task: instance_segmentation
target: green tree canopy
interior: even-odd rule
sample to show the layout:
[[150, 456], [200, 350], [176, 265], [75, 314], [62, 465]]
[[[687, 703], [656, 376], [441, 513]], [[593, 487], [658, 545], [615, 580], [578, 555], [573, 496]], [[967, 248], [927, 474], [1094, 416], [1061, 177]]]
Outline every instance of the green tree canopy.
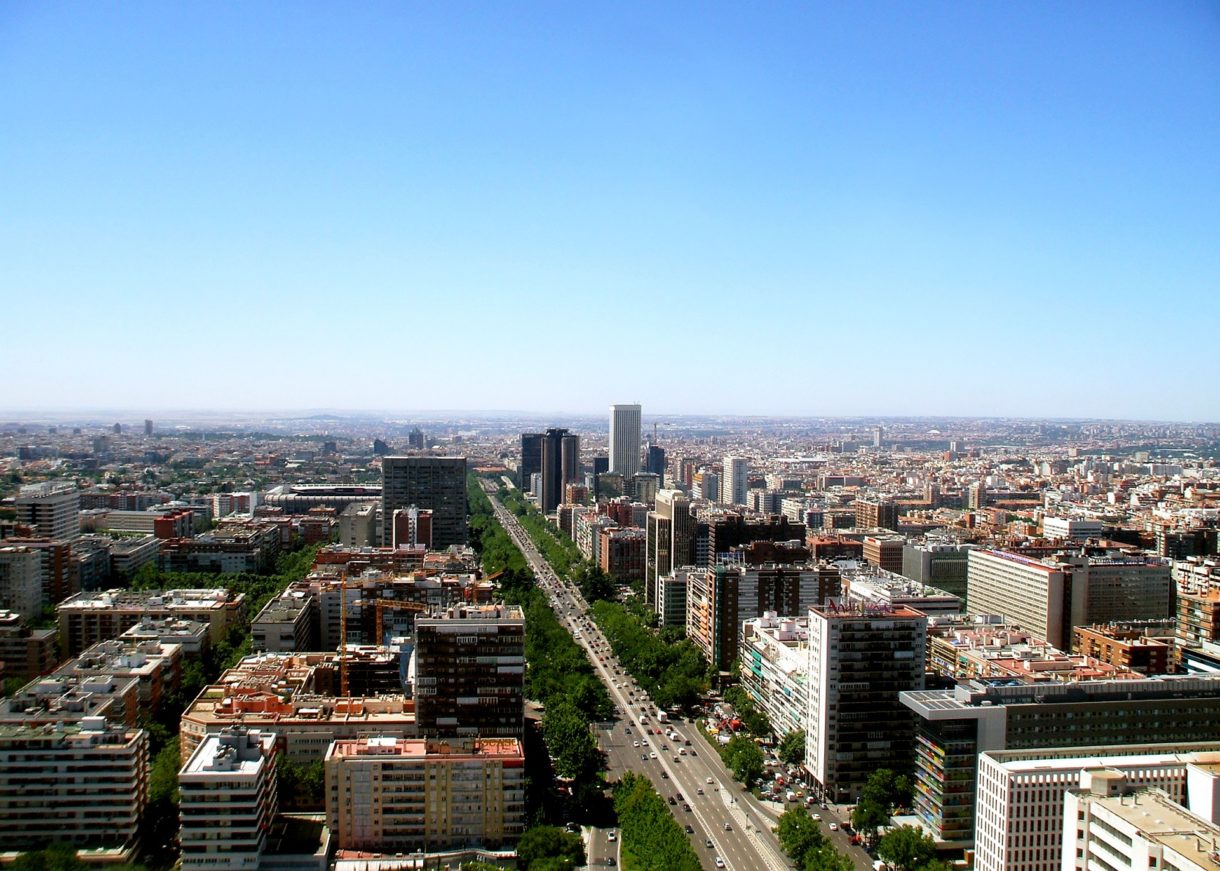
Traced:
[[804, 763], [806, 734], [804, 730], [795, 730], [785, 735], [778, 745], [777, 752], [780, 759], [788, 764], [796, 765]]
[[724, 749], [723, 759], [735, 778], [744, 785], [749, 786], [762, 777], [765, 767], [765, 757], [762, 751], [752, 739], [739, 735], [733, 737]]
[[585, 856], [583, 841], [579, 835], [567, 832], [560, 828], [552, 826], [535, 826], [526, 830], [518, 843], [517, 850], [520, 865], [528, 871], [540, 871], [540, 869], [571, 869], [584, 864]]
[[878, 856], [899, 871], [917, 871], [935, 859], [936, 853], [935, 841], [914, 826], [902, 826], [886, 833], [880, 840], [877, 847]]

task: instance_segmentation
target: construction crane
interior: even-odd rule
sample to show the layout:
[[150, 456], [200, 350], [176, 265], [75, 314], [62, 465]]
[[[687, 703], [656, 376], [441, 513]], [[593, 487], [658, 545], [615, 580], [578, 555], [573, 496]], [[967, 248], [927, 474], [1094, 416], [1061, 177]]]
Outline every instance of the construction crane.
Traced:
[[383, 614], [385, 610], [398, 610], [413, 611], [418, 613], [427, 611], [427, 607], [424, 603], [386, 599], [378, 599], [375, 605], [375, 643], [380, 646], [382, 642], [384, 630], [383, 621]]

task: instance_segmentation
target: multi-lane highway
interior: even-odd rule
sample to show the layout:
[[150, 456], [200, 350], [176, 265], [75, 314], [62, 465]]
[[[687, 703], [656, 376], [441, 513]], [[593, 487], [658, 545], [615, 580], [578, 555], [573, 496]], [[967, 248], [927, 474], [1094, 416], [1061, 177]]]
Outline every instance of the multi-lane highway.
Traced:
[[[645, 693], [623, 669], [588, 613], [588, 605], [575, 587], [558, 577], [536, 548], [516, 517], [496, 499], [496, 484], [486, 480], [482, 483], [500, 523], [518, 546], [558, 616], [589, 657], [622, 715], [617, 722], [599, 728], [599, 740], [608, 754], [612, 776], [628, 770], [648, 776], [688, 834], [705, 869], [726, 868], [735, 871], [782, 871], [791, 867], [771, 830], [774, 814], [763, 809], [753, 797], [733, 781], [719, 757], [696, 732], [694, 723], [657, 721], [658, 712]], [[602, 841], [599, 835], [590, 842], [590, 865], [605, 865], [604, 859], [617, 854], [617, 842]]]

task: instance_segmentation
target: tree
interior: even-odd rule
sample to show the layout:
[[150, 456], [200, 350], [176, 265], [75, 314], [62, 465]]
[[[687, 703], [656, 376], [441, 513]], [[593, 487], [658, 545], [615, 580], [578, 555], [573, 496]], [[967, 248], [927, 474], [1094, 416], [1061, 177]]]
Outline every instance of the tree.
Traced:
[[855, 867], [850, 858], [838, 852], [828, 842], [825, 846], [815, 849], [807, 856], [802, 871], [854, 871]]
[[917, 871], [935, 859], [936, 851], [935, 841], [913, 826], [902, 826], [888, 832], [881, 838], [877, 848], [878, 856], [899, 871]]
[[760, 778], [764, 771], [765, 756], [756, 743], [752, 739], [742, 736], [735, 736], [724, 748], [723, 757], [726, 765], [732, 772], [735, 779], [748, 787]]
[[780, 817], [777, 829], [778, 840], [785, 853], [797, 864], [803, 865], [807, 856], [816, 849], [826, 844], [827, 840], [806, 811], [798, 805], [792, 805]]
[[777, 752], [780, 759], [789, 765], [803, 764], [805, 756], [805, 744], [806, 734], [804, 730], [795, 730], [785, 735], [778, 745]]
[[892, 769], [884, 768], [875, 771], [870, 775], [861, 793], [862, 800], [872, 802], [888, 812], [892, 812], [894, 808], [909, 804], [913, 790], [910, 776], [896, 774]]
[[543, 734], [549, 752], [555, 761], [555, 770], [560, 776], [568, 778], [582, 778], [592, 776], [600, 767], [601, 758], [594, 738], [589, 729], [589, 721], [566, 698], [554, 697], [547, 702], [543, 723]]
[[[547, 868], [565, 868], [570, 869], [585, 863], [585, 854], [583, 841], [579, 835], [573, 834], [553, 826], [534, 826], [523, 833], [517, 847], [518, 860], [524, 869]], [[550, 864], [547, 860], [560, 860], [560, 864]]]
[[860, 832], [870, 837], [875, 834], [877, 829], [888, 822], [889, 817], [884, 808], [876, 802], [862, 798], [853, 810], [851, 816], [851, 823]]

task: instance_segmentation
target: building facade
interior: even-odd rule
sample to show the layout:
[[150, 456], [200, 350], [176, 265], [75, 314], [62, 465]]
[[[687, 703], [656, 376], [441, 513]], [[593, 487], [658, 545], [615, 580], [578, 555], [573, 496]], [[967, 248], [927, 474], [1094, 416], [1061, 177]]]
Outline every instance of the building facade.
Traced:
[[382, 520], [382, 540], [390, 543], [393, 539], [393, 511], [414, 505], [432, 511], [432, 546], [438, 550], [454, 545], [466, 545], [468, 538], [467, 522], [466, 457], [384, 457], [383, 462]]

